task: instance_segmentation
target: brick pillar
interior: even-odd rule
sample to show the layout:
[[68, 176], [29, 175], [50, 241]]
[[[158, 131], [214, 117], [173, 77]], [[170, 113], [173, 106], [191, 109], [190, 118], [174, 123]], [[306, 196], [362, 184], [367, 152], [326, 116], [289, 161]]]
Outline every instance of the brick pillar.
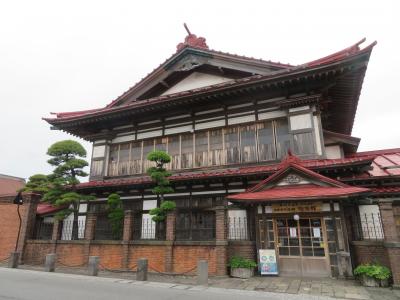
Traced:
[[21, 253], [20, 258], [20, 263], [23, 263], [23, 254], [26, 244], [26, 240], [32, 238], [33, 233], [36, 221], [36, 216], [37, 206], [40, 200], [41, 196], [37, 194], [31, 193], [23, 193], [23, 204], [20, 208], [21, 216], [21, 227], [20, 234], [18, 242], [17, 251]]
[[90, 250], [90, 245], [92, 240], [94, 240], [95, 234], [95, 228], [96, 224], [97, 216], [94, 212], [88, 212], [86, 218], [86, 222], [84, 236], [85, 241], [84, 250], [84, 256], [87, 260], [87, 264], [89, 262]]
[[166, 237], [165, 258], [165, 271], [168, 272], [172, 273], [173, 271], [173, 244], [175, 240], [176, 234], [175, 230], [176, 228], [176, 210], [174, 210], [167, 213], [166, 222]]
[[62, 222], [57, 219], [54, 219], [52, 235], [51, 241], [53, 250], [52, 249], [52, 253], [56, 253], [57, 243], [57, 239], [58, 241], [61, 237], [60, 236], [62, 224]]
[[134, 216], [134, 212], [131, 210], [127, 210], [125, 211], [124, 212], [124, 216], [123, 237], [123, 248], [122, 265], [124, 269], [128, 269], [129, 263], [129, 242], [132, 238], [133, 228]]
[[84, 236], [85, 240], [94, 240], [95, 228], [97, 216], [96, 214], [92, 212], [88, 212], [86, 218], [86, 223]]
[[216, 275], [226, 275], [227, 273], [227, 216], [227, 212], [225, 206], [216, 207], [215, 213], [216, 223]]
[[379, 206], [381, 217], [384, 234], [384, 245], [387, 251], [389, 259], [390, 267], [392, 272], [393, 280], [393, 286], [399, 288], [400, 288], [400, 241], [399, 234], [397, 230], [392, 204], [393, 200], [379, 200]]
[[60, 238], [60, 233], [61, 227], [62, 221], [61, 223], [58, 219], [54, 219], [52, 235], [52, 240], [55, 241], [59, 240]]

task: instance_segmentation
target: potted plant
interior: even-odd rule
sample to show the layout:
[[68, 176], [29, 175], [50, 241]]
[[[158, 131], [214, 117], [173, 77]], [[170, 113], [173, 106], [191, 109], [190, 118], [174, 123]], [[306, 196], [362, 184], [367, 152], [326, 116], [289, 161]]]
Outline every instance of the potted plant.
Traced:
[[354, 273], [359, 279], [362, 285], [370, 287], [387, 287], [389, 284], [389, 279], [391, 276], [390, 270], [386, 267], [376, 263], [372, 264], [362, 264], [356, 267]]
[[230, 268], [230, 275], [233, 277], [241, 278], [246, 279], [251, 277], [254, 276], [254, 268], [257, 267], [257, 263], [252, 260], [237, 256], [235, 256], [230, 259], [230, 261], [228, 265]]

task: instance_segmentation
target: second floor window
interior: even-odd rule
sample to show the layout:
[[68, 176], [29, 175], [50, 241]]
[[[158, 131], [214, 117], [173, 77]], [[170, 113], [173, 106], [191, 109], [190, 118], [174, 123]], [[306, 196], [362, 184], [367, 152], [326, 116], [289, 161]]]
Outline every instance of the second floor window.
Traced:
[[168, 152], [171, 157], [171, 162], [166, 167], [171, 170], [189, 169], [202, 167], [206, 167], [278, 160], [284, 157], [294, 143], [294, 149], [297, 154], [308, 154], [313, 152], [315, 142], [312, 129], [306, 129], [311, 132], [291, 132], [286, 118], [276, 120], [259, 122], [253, 124], [232, 126], [223, 128], [180, 134], [113, 145], [110, 149], [109, 164], [109, 176], [119, 176], [145, 173], [152, 163], [147, 160], [147, 154], [154, 149]]

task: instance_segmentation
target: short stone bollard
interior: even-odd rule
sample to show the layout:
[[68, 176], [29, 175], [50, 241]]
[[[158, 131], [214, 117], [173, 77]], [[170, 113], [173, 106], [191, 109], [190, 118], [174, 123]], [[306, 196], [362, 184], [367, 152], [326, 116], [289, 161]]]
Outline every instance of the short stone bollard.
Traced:
[[54, 254], [47, 254], [45, 258], [45, 271], [48, 272], [54, 272], [55, 270], [56, 254], [52, 253]]
[[91, 256], [89, 257], [88, 268], [88, 275], [91, 276], [96, 276], [98, 275], [99, 267], [100, 257], [98, 256]]
[[197, 284], [200, 285], [208, 285], [208, 261], [204, 260], [198, 260], [197, 267]]
[[10, 256], [8, 263], [8, 267], [11, 268], [18, 268], [18, 266], [20, 254], [19, 252], [12, 252], [11, 251]]
[[136, 280], [141, 281], [147, 281], [148, 267], [148, 260], [145, 258], [139, 258], [137, 262], [137, 269]]

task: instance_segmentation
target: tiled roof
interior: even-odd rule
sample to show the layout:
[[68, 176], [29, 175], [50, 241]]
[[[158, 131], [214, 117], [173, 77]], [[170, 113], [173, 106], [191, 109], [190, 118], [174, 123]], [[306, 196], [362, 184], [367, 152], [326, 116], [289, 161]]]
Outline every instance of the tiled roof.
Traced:
[[364, 157], [369, 157], [374, 156], [374, 159], [371, 165], [372, 169], [368, 171], [360, 177], [372, 177], [389, 176], [393, 176], [400, 175], [400, 148], [395, 148], [393, 149], [388, 149], [372, 151], [360, 152], [354, 154], [350, 156], [354, 158], [359, 157], [359, 158]]
[[43, 215], [51, 213], [54, 213], [61, 210], [65, 208], [66, 207], [58, 207], [51, 205], [53, 204], [45, 203], [39, 203], [37, 207], [37, 211], [36, 211], [38, 215]]
[[[104, 108], [94, 109], [85, 111], [67, 112], [55, 113], [56, 118], [43, 118], [50, 122], [58, 120], [72, 120], [80, 118], [78, 117], [94, 116], [100, 114], [122, 110], [129, 108], [146, 106], [152, 104], [160, 102], [167, 101], [190, 95], [195, 95], [221, 89], [234, 87], [258, 81], [273, 79], [299, 71], [301, 72], [310, 69], [323, 65], [330, 64], [369, 51], [375, 46], [376, 42], [373, 43], [361, 50], [359, 46], [365, 39], [352, 46], [327, 57], [298, 66], [284, 65], [279, 64], [281, 69], [265, 75], [256, 75], [238, 79], [232, 80], [217, 84], [194, 89], [156, 97], [144, 100], [137, 101], [121, 106], [115, 106], [120, 100], [136, 86], [159, 70], [164, 63], [143, 79], [137, 84]], [[254, 59], [211, 50], [199, 49], [201, 50], [239, 58], [254, 60]], [[188, 47], [185, 47], [182, 51]]]
[[[281, 164], [272, 164], [268, 165], [263, 165], [213, 170], [196, 172], [187, 172], [175, 173], [169, 179], [174, 182], [178, 181], [187, 180], [211, 178], [244, 175], [261, 174], [269, 174], [279, 170]], [[372, 161], [373, 157], [363, 156], [365, 157], [358, 157], [338, 159], [307, 160], [302, 161], [302, 166], [307, 168], [316, 169], [321, 169], [340, 166], [345, 166], [359, 164], [368, 164]], [[151, 183], [150, 177], [146, 176], [141, 177], [120, 179], [113, 179], [97, 181], [91, 181], [79, 184], [79, 188], [82, 189], [96, 187], [124, 186], [128, 185], [143, 184]]]
[[400, 187], [398, 186], [396, 187], [379, 187], [371, 188], [371, 190], [375, 193], [383, 193], [381, 194], [388, 193], [395, 193], [400, 194]]
[[247, 201], [271, 201], [288, 200], [311, 199], [315, 198], [318, 199], [322, 199], [344, 197], [353, 196], [368, 192], [369, 189], [357, 187], [347, 186], [349, 187], [330, 187], [311, 185], [298, 185], [300, 186], [281, 187], [277, 187], [265, 190], [258, 192], [246, 192], [234, 195], [228, 196], [228, 199], [238, 201], [242, 200]]

